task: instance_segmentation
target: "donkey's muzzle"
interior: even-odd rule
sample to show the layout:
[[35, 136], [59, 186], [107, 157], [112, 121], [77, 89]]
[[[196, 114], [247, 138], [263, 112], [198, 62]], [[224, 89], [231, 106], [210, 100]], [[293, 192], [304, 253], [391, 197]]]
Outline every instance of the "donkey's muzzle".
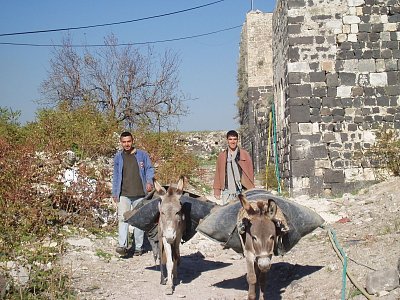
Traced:
[[261, 272], [265, 272], [269, 270], [271, 266], [271, 256], [263, 255], [264, 256], [260, 256], [256, 257], [256, 262]]
[[176, 236], [176, 232], [175, 230], [171, 228], [166, 228], [168, 229], [164, 230], [163, 234], [168, 243], [171, 244], [175, 241]]

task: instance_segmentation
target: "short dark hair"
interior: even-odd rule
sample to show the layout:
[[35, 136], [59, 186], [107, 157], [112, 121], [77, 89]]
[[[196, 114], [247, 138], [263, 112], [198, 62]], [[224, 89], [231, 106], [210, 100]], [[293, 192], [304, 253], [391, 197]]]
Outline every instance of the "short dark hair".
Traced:
[[229, 138], [231, 136], [238, 138], [238, 134], [235, 130], [231, 130], [227, 132], [226, 137], [227, 138]]
[[133, 137], [131, 133], [127, 131], [123, 132], [122, 132], [120, 136], [120, 140], [121, 139], [124, 137], [128, 137], [129, 135], [133, 140]]

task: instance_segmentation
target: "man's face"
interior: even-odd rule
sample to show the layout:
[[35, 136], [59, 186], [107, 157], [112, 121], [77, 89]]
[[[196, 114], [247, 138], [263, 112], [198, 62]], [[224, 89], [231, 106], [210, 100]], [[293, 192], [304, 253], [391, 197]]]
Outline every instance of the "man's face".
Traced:
[[127, 137], [122, 137], [121, 136], [120, 141], [122, 148], [126, 151], [130, 151], [132, 150], [133, 140], [131, 136], [125, 136]]
[[227, 139], [228, 145], [231, 150], [235, 150], [237, 146], [238, 142], [238, 138], [234, 136], [229, 136]]

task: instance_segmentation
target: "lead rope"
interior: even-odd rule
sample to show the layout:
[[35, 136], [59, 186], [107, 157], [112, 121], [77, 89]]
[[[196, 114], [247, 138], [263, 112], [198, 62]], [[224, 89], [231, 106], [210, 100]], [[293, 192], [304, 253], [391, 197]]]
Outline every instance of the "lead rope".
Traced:
[[354, 278], [349, 272], [347, 269], [347, 258], [346, 254], [342, 248], [341, 247], [337, 239], [335, 231], [330, 227], [328, 226], [321, 225], [320, 227], [324, 229], [326, 229], [332, 245], [336, 253], [342, 262], [343, 264], [342, 280], [342, 284], [341, 299], [345, 300], [346, 282], [346, 275], [349, 279], [358, 290], [369, 300], [374, 299]]

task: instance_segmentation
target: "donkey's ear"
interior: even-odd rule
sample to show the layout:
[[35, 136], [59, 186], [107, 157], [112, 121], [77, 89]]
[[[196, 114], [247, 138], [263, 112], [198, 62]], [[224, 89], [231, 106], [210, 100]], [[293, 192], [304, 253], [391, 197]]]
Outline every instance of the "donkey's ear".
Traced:
[[155, 189], [160, 196], [165, 195], [166, 193], [166, 191], [154, 177], [153, 180], [153, 181]]
[[182, 194], [184, 185], [184, 178], [182, 175], [179, 180], [177, 185], [176, 192], [178, 194]]
[[277, 212], [277, 205], [275, 201], [271, 199], [269, 199], [268, 202], [267, 215], [270, 219], [274, 218]]
[[247, 212], [249, 214], [253, 214], [254, 212], [253, 208], [251, 207], [250, 203], [243, 194], [240, 193], [238, 196], [239, 199], [242, 206]]

